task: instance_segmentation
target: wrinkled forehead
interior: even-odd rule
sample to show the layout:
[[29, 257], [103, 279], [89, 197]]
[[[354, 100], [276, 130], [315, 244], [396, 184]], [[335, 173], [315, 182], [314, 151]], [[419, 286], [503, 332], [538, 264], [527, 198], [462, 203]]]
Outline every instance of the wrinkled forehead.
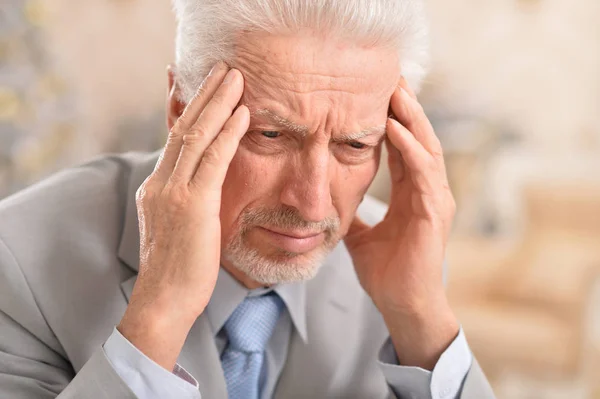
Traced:
[[[389, 48], [370, 48], [347, 41], [306, 32], [294, 35], [281, 36], [253, 33], [238, 40], [237, 53], [232, 66], [241, 70], [246, 80], [246, 96], [249, 101], [259, 98], [271, 98], [283, 101], [300, 101], [300, 98], [318, 98], [344, 106], [344, 101], [359, 104], [367, 103], [380, 107], [386, 105], [400, 77], [400, 67], [397, 53]], [[287, 104], [293, 107], [299, 104]]]

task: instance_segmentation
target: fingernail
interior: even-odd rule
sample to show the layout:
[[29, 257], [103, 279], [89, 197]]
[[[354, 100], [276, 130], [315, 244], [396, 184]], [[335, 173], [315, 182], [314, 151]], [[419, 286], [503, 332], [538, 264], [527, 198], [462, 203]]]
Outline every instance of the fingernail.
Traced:
[[234, 70], [232, 68], [227, 74], [223, 82], [223, 84], [227, 84], [231, 83], [234, 79], [236, 74]]
[[396, 119], [392, 118], [388, 118], [388, 123], [397, 127], [401, 127], [402, 126]]
[[207, 75], [205, 79], [209, 77], [214, 74], [215, 70], [216, 71], [218, 64], [217, 64], [213, 66]]

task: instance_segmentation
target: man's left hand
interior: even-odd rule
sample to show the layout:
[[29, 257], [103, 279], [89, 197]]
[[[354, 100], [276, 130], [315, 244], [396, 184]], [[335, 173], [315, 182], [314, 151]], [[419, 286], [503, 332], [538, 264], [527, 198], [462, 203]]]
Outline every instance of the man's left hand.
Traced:
[[440, 356], [458, 334], [459, 325], [448, 303], [443, 282], [443, 266], [446, 244], [455, 211], [455, 204], [447, 179], [441, 145], [430, 123], [414, 93], [403, 78], [391, 99], [391, 109], [396, 119], [388, 118], [386, 144], [389, 154], [389, 164], [392, 180], [392, 192], [389, 209], [383, 221], [373, 227], [369, 227], [356, 217], [345, 240], [361, 284], [384, 317], [401, 364], [432, 370]]

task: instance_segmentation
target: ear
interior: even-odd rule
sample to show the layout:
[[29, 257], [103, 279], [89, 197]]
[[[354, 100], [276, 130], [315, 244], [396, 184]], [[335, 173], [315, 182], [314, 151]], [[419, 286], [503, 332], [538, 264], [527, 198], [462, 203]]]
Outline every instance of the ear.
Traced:
[[184, 111], [186, 104], [180, 101], [179, 97], [180, 95], [180, 88], [177, 82], [175, 65], [170, 64], [167, 66], [168, 86], [166, 102], [166, 123], [169, 130], [170, 130]]

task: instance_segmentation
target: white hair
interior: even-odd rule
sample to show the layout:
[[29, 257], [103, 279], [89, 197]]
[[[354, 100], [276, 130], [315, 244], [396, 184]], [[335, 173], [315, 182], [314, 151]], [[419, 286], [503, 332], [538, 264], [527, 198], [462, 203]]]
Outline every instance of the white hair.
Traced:
[[390, 46], [398, 51], [401, 71], [413, 89], [418, 90], [428, 67], [428, 29], [422, 0], [172, 0], [178, 23], [176, 41], [177, 78], [182, 90], [181, 99], [186, 102], [192, 98], [198, 86], [214, 64], [221, 60], [227, 62], [235, 56], [235, 39], [238, 33], [259, 31], [275, 34], [292, 33], [304, 28], [335, 34], [342, 38], [373, 46]]

